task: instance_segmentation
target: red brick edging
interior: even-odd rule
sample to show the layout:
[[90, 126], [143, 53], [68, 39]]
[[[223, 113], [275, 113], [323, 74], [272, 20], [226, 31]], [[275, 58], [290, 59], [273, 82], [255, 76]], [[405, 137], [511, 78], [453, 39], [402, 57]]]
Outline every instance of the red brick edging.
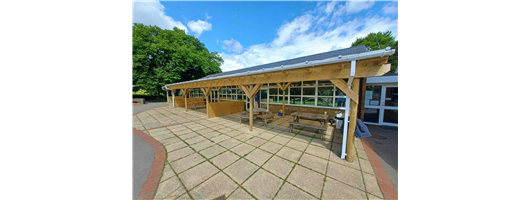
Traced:
[[386, 200], [393, 199], [398, 199], [398, 195], [393, 186], [387, 174], [382, 165], [379, 161], [377, 156], [369, 142], [366, 138], [361, 138], [365, 151], [368, 157], [374, 171], [377, 181]]
[[163, 171], [164, 163], [166, 156], [166, 151], [164, 147], [156, 140], [147, 134], [134, 128], [133, 129], [133, 133], [140, 137], [153, 147], [155, 153], [155, 157], [149, 174], [137, 199], [149, 199], [149, 200], [153, 199], [159, 182]]

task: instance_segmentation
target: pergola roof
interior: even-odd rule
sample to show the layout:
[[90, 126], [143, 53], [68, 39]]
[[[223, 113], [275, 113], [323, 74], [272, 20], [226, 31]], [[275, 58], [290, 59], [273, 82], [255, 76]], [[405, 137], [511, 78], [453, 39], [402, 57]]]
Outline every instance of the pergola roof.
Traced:
[[331, 51], [322, 53], [305, 56], [286, 60], [271, 63], [240, 69], [226, 72], [222, 73], [212, 74], [204, 77], [198, 80], [210, 78], [238, 73], [249, 71], [252, 71], [264, 69], [285, 65], [289, 65], [298, 63], [302, 63], [308, 61], [313, 61], [326, 59], [336, 57], [340, 55], [346, 55], [357, 54], [362, 53], [367, 51], [366, 45], [361, 45], [348, 48]]
[[[386, 64], [389, 56], [396, 51], [390, 48], [372, 51], [367, 51], [364, 45], [353, 47], [307, 56], [256, 66], [228, 72], [211, 75], [200, 79], [189, 81], [170, 84], [165, 85], [163, 89], [175, 89], [190, 88], [213, 87], [248, 84], [259, 84], [283, 82], [291, 82], [317, 80], [336, 79], [340, 79], [349, 78], [352, 72], [356, 78], [375, 76], [381, 76], [390, 70], [390, 64]], [[355, 66], [355, 69], [351, 70], [351, 65]]]

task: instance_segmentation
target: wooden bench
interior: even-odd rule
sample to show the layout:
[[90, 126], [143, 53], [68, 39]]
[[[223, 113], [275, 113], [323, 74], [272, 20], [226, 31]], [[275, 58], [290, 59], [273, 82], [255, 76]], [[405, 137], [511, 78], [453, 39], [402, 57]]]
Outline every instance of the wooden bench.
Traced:
[[192, 109], [197, 110], [197, 108], [202, 107], [206, 107], [206, 103], [204, 102], [192, 102]]
[[274, 118], [274, 114], [270, 113], [271, 112], [266, 112], [266, 113], [260, 116], [257, 116], [262, 119], [266, 126], [268, 126], [267, 121], [269, 120], [273, 120]]
[[145, 99], [143, 98], [133, 98], [133, 103], [138, 103], [145, 104]]
[[[240, 124], [241, 124], [243, 119], [249, 120], [250, 118], [250, 117], [247, 112], [240, 112], [239, 115], [240, 120]], [[253, 118], [254, 119], [256, 119], [255, 115]]]
[[321, 139], [324, 137], [322, 137], [325, 133], [327, 128], [327, 126], [319, 126], [307, 124], [305, 124], [294, 122], [289, 122], [290, 128], [290, 132], [292, 132], [293, 127], [305, 127], [315, 129], [323, 134], [321, 135]]

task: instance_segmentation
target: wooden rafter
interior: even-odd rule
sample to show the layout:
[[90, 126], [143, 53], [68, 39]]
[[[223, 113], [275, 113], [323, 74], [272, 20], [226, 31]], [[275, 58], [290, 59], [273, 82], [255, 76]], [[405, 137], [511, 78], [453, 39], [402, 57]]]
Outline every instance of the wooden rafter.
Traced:
[[330, 81], [347, 95], [351, 100], [357, 104], [358, 102], [358, 94], [348, 87], [347, 83], [344, 80], [340, 79], [330, 79]]

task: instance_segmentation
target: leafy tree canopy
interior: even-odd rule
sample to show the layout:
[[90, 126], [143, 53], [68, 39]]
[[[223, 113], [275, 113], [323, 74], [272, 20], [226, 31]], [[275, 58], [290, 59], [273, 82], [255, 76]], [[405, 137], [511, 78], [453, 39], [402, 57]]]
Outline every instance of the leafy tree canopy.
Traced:
[[134, 22], [133, 27], [133, 85], [138, 86], [150, 93], [157, 96], [162, 93], [161, 87], [166, 84], [192, 80], [201, 78], [208, 75], [221, 72], [220, 65], [224, 62], [219, 54], [215, 52], [209, 52], [205, 45], [193, 36], [187, 35], [184, 31], [174, 27], [173, 30], [162, 29], [156, 26], [148, 26]]
[[398, 41], [396, 41], [394, 36], [393, 36], [391, 31], [390, 31], [385, 32], [370, 33], [365, 37], [357, 38], [355, 42], [352, 43], [352, 46], [364, 45], [370, 49], [370, 50], [374, 50], [385, 49], [385, 48], [390, 46], [391, 48], [396, 50], [394, 55], [393, 53], [393, 55], [389, 57], [388, 61], [391, 65], [391, 70], [387, 73], [389, 74], [393, 74], [397, 68], [398, 66]]

